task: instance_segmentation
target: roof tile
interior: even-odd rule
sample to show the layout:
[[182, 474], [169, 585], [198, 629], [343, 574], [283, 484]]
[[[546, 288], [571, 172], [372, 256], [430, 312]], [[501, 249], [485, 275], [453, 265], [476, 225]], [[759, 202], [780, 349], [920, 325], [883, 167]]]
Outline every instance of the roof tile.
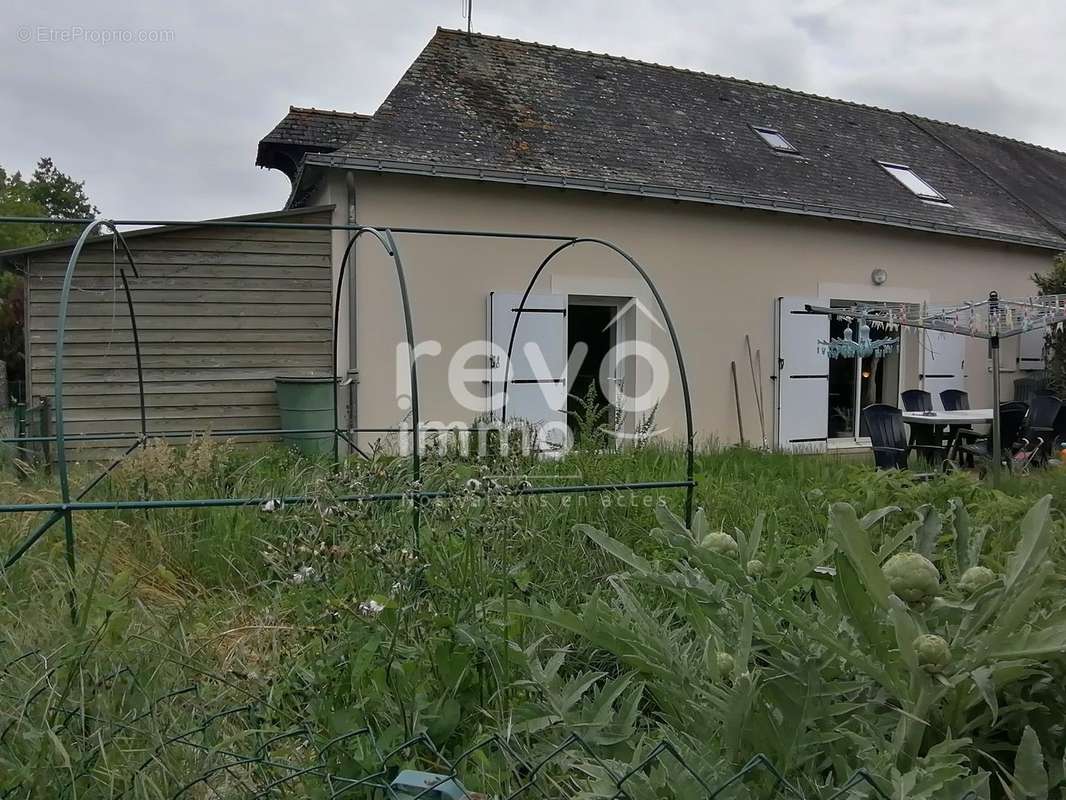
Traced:
[[[652, 187], [684, 197], [699, 196], [767, 208], [785, 208], [934, 229], [1060, 247], [1064, 236], [999, 182], [905, 114], [741, 80], [614, 57], [513, 40], [440, 29], [374, 114], [349, 141], [327, 155], [308, 156], [307, 163], [364, 168], [369, 160], [458, 171], [487, 170], [503, 180], [542, 175], [594, 188], [597, 184]], [[921, 201], [877, 165], [877, 160], [906, 164], [946, 197], [949, 205]], [[800, 150], [801, 158], [774, 153], [753, 129], [755, 125], [777, 129]]]

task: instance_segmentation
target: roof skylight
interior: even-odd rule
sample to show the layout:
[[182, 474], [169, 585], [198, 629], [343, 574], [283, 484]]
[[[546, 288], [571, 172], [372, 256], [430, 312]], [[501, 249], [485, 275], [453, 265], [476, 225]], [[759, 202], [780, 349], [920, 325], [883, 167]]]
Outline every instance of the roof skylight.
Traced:
[[905, 165], [882, 162], [877, 162], [881, 167], [916, 196], [924, 200], [946, 203], [946, 198], [918, 175], [909, 167]]
[[790, 142], [778, 131], [772, 128], [757, 126], [752, 126], [755, 131], [774, 151], [786, 153], [799, 153], [798, 149]]

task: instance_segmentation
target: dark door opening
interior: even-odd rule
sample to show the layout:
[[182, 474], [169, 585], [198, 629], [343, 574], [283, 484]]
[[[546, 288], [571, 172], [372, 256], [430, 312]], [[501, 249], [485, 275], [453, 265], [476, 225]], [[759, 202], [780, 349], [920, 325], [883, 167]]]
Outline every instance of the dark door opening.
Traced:
[[[861, 412], [866, 406], [877, 403], [896, 404], [898, 393], [900, 358], [898, 350], [884, 355], [847, 358], [830, 358], [829, 364], [828, 438], [832, 439], [865, 437], [869, 435], [862, 424]], [[830, 318], [830, 338], [843, 338], [849, 329], [852, 338], [858, 339], [859, 321]], [[883, 328], [875, 328], [869, 332], [871, 340], [890, 338], [895, 334]]]
[[578, 420], [588, 415], [584, 405], [591, 386], [596, 407], [607, 411], [599, 424], [611, 425], [613, 411], [608, 407], [609, 401], [600, 380], [601, 366], [614, 344], [614, 317], [619, 311], [614, 304], [595, 304], [569, 303], [567, 316], [568, 332], [568, 351], [572, 354], [579, 343], [583, 343], [588, 351], [580, 363], [572, 366], [575, 372], [569, 376], [571, 381], [567, 401], [567, 422], [572, 432], [578, 436]]

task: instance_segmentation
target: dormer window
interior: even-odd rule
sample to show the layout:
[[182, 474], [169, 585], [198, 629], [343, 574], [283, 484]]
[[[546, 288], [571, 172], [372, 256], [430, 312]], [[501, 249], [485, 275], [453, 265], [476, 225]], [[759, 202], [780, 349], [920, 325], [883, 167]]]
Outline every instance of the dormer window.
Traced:
[[767, 127], [756, 126], [752, 126], [754, 130], [773, 151], [783, 153], [798, 154], [799, 151], [785, 136], [775, 129]]
[[948, 203], [947, 199], [927, 182], [920, 177], [909, 167], [905, 165], [878, 161], [878, 164], [890, 175], [909, 190], [916, 196], [924, 200], [940, 203]]

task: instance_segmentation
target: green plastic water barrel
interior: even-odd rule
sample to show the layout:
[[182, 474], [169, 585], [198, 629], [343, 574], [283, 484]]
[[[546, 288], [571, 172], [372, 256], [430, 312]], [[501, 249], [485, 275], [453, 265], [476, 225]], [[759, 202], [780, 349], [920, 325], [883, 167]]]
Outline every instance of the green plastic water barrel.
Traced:
[[[335, 391], [336, 377], [300, 377], [278, 376], [275, 380], [281, 427], [288, 430], [304, 429], [319, 430], [333, 430], [333, 395]], [[333, 433], [284, 433], [282, 439], [309, 457], [333, 454]]]

